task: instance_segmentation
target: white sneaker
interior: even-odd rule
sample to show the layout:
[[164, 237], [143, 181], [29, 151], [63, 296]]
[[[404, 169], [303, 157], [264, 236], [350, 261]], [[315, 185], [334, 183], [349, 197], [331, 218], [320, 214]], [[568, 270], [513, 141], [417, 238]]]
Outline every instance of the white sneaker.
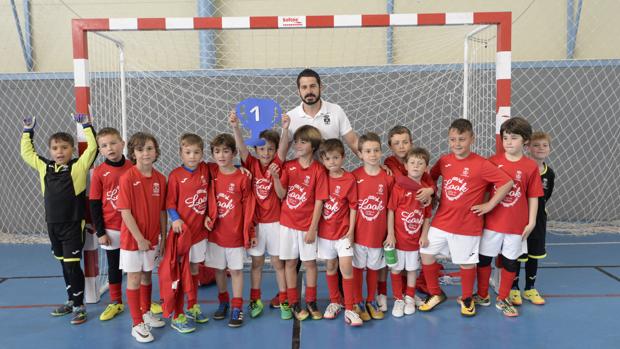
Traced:
[[141, 343], [145, 343], [152, 342], [154, 339], [153, 335], [151, 334], [149, 326], [147, 325], [144, 322], [132, 327], [131, 335], [139, 342]]
[[424, 300], [422, 299], [416, 294], [414, 297], [414, 299], [416, 307], [418, 307], [422, 305], [423, 303], [424, 305]]
[[397, 317], [399, 318], [404, 316], [405, 302], [402, 300], [398, 300], [397, 298], [394, 303], [392, 312], [392, 316]]
[[336, 318], [341, 311], [343, 307], [340, 304], [336, 303], [330, 303], [327, 307], [324, 313], [323, 317], [326, 319], [332, 319]]
[[379, 310], [383, 311], [381, 312], [385, 312], [388, 310], [387, 301], [387, 296], [382, 294], [378, 294], [376, 298], [376, 301], [379, 307]]
[[404, 314], [406, 315], [410, 315], [415, 313], [416, 309], [416, 303], [414, 298], [410, 296], [406, 295], [405, 298], [404, 302], [405, 302], [404, 310]]
[[346, 310], [344, 316], [345, 322], [351, 326], [362, 326], [363, 322], [358, 313], [352, 310]]
[[160, 328], [165, 326], [165, 322], [155, 315], [150, 311], [146, 312], [148, 313], [143, 314], [143, 320], [145, 324], [152, 328]]

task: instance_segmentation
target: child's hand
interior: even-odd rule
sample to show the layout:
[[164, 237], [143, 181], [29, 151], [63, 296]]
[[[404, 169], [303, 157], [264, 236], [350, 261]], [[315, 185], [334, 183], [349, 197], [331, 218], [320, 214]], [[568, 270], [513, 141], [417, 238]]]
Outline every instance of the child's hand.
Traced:
[[269, 166], [268, 169], [269, 174], [273, 177], [277, 177], [279, 178], [280, 171], [280, 167], [277, 164], [272, 162]]
[[392, 176], [393, 176], [393, 173], [391, 169], [385, 165], [381, 165], [381, 168], [386, 171], [387, 175]]
[[395, 241], [396, 243], [395, 236], [392, 234], [388, 234], [385, 241], [384, 242], [384, 247], [389, 247], [394, 248], [395, 246]]
[[288, 130], [290, 125], [290, 118], [287, 114], [283, 114], [282, 117], [282, 121], [281, 119], [282, 125], [282, 129], [284, 130]]
[[250, 247], [253, 248], [257, 246], [257, 242], [258, 242], [256, 237], [252, 238], [250, 240]]
[[522, 241], [528, 240], [527, 239], [533, 230], [535, 226], [535, 224], [530, 224], [526, 225], [522, 234]]
[[491, 203], [487, 202], [482, 204], [472, 206], [471, 209], [472, 212], [479, 216], [481, 216], [491, 211], [492, 209]]
[[82, 125], [91, 123], [92, 120], [89, 114], [79, 113], [75, 114], [73, 114], [73, 119], [74, 117], [75, 122], [82, 124]]
[[99, 245], [104, 246], [110, 246], [111, 244], [111, 240], [107, 234], [104, 235], [98, 238]]
[[317, 230], [315, 229], [310, 229], [312, 230], [308, 230], [304, 236], [304, 242], [307, 244], [311, 244], [315, 242], [317, 234]]
[[354, 243], [354, 233], [353, 231], [349, 231], [345, 236], [349, 241], [351, 245], [352, 247]]
[[181, 219], [180, 219], [173, 221], [172, 226], [173, 232], [178, 233], [182, 233], [182, 227], [184, 223]]
[[427, 207], [432, 201], [432, 196], [434, 192], [435, 191], [431, 188], [421, 188], [423, 189], [419, 189], [416, 193], [416, 199], [425, 207]]
[[36, 117], [27, 117], [23, 119], [23, 124], [24, 130], [32, 130], [35, 128], [36, 124]]
[[139, 251], [147, 251], [151, 249], [151, 242], [148, 240], [144, 238], [141, 239], [137, 241]]
[[246, 175], [247, 177], [251, 179], [252, 177], [252, 173], [246, 168], [242, 166], [240, 166], [239, 169], [240, 170], [242, 174]]
[[419, 242], [420, 247], [428, 247], [429, 243], [428, 237], [426, 236], [421, 236]]
[[235, 111], [231, 110], [229, 114], [229, 121], [230, 125], [234, 128], [238, 128], [239, 126], [239, 119], [237, 116]]
[[205, 227], [208, 231], [212, 231], [213, 227], [213, 223], [210, 217], [206, 216], [205, 218], [204, 225]]

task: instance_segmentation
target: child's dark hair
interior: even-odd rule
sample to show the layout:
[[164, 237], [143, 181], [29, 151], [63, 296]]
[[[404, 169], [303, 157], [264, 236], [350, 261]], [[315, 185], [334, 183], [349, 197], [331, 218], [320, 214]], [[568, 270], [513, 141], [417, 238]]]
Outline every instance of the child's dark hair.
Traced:
[[319, 155], [321, 158], [327, 154], [328, 152], [332, 152], [336, 151], [338, 152], [344, 157], [345, 153], [345, 149], [343, 144], [340, 140], [336, 138], [331, 138], [333, 139], [328, 139], [322, 142], [319, 148]]
[[526, 143], [531, 140], [532, 135], [533, 131], [531, 126], [527, 120], [521, 117], [513, 117], [503, 122], [500, 128], [500, 135], [503, 137], [505, 133], [520, 135], [523, 139], [525, 144]]
[[216, 136], [210, 143], [210, 149], [212, 154], [213, 154], [214, 148], [220, 146], [224, 146], [229, 148], [234, 153], [236, 153], [236, 143], [234, 138], [231, 134], [225, 133]]
[[461, 118], [460, 118], [453, 121], [450, 126], [449, 129], [450, 130], [454, 129], [455, 130], [460, 134], [467, 132], [470, 132], [473, 136], [473, 128], [472, 124], [469, 120]]
[[70, 143], [71, 147], [75, 147], [75, 142], [73, 136], [65, 132], [58, 132], [51, 135], [48, 140], [48, 146], [51, 146], [51, 142], [54, 141], [60, 142], [59, 141]]
[[377, 142], [381, 147], [381, 140], [379, 136], [376, 133], [372, 132], [368, 132], [360, 136], [360, 137], [358, 141], [358, 151], [362, 151], [363, 144], [367, 142]]
[[276, 149], [278, 149], [280, 140], [280, 136], [279, 133], [273, 130], [269, 129], [265, 130], [264, 130], [259, 134], [259, 138], [263, 139], [268, 142], [270, 142], [274, 144]]
[[388, 145], [391, 146], [391, 139], [394, 135], [401, 134], [407, 134], [411, 143], [412, 139], [412, 135], [410, 130], [406, 127], [401, 125], [397, 125], [390, 129], [388, 133]]
[[118, 137], [122, 142], [122, 137], [120, 133], [116, 128], [109, 127], [105, 127], [101, 129], [97, 132], [97, 133], [96, 139], [98, 140], [103, 137], [112, 135]]
[[312, 147], [313, 152], [317, 150], [322, 140], [322, 137], [320, 132], [316, 127], [308, 125], [304, 125], [296, 130], [293, 137], [294, 141], [302, 140], [303, 141], [310, 142]]
[[128, 157], [134, 164], [136, 163], [135, 150], [142, 150], [148, 141], [152, 141], [156, 150], [157, 158], [152, 162], [156, 162], [160, 155], [160, 149], [157, 141], [155, 137], [151, 134], [143, 132], [137, 132], [130, 137], [127, 147]]
[[321, 80], [319, 74], [315, 71], [311, 69], [304, 69], [299, 73], [296, 81], [298, 90], [300, 86], [300, 79], [303, 77], [313, 77], [317, 80], [317, 84], [318, 84], [320, 88], [321, 84]]
[[417, 147], [416, 147], [408, 151], [404, 158], [405, 163], [407, 163], [409, 159], [413, 157], [416, 158], [423, 159], [428, 167], [430, 160], [430, 154], [425, 148]]
[[180, 141], [180, 146], [181, 148], [185, 146], [195, 145], [199, 147], [202, 152], [204, 152], [204, 142], [202, 138], [196, 134], [190, 133], [186, 133], [181, 136]]

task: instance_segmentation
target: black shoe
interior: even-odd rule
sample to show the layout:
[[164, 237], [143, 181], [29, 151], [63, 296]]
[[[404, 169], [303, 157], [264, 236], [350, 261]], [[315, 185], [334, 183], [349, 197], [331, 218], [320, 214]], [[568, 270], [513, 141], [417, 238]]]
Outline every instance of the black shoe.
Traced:
[[87, 318], [87, 314], [86, 309], [83, 305], [79, 307], [74, 307], [73, 316], [70, 322], [74, 325], [82, 324], [82, 323], [86, 322]]
[[306, 310], [301, 307], [299, 303], [291, 304], [291, 308], [294, 316], [298, 321], [302, 321], [308, 318], [309, 314]]
[[231, 314], [230, 320], [229, 321], [228, 326], [233, 328], [240, 327], [243, 323], [243, 315], [244, 317], [243, 311], [239, 308], [233, 308]]
[[214, 319], [217, 320], [222, 320], [226, 318], [230, 305], [226, 302], [224, 303], [220, 303], [217, 310], [216, 311], [213, 316]]

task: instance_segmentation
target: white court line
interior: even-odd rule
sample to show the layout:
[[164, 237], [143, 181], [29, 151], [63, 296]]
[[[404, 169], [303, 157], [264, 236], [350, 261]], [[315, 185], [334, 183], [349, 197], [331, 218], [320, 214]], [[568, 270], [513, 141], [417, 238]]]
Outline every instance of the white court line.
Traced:
[[545, 245], [552, 246], [561, 246], [582, 245], [603, 245], [620, 244], [620, 242], [618, 241], [612, 241], [608, 242], [577, 242], [557, 243], [548, 243]]

